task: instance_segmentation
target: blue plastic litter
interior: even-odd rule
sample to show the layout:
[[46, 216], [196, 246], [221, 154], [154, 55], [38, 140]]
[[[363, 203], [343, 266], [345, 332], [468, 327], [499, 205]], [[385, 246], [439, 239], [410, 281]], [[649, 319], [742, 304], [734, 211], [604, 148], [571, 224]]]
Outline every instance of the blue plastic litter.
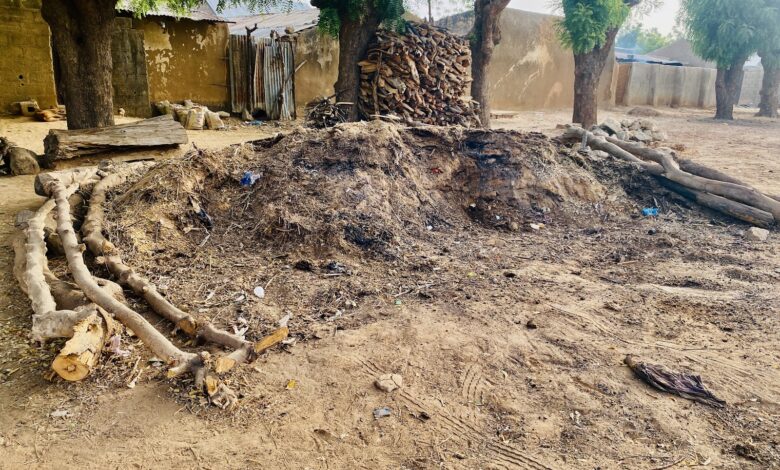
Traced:
[[261, 174], [257, 174], [250, 171], [246, 171], [243, 175], [240, 181], [241, 186], [253, 186], [257, 180], [259, 180], [262, 176]]
[[658, 208], [644, 208], [642, 211], [643, 216], [647, 217], [654, 216], [658, 216], [659, 212]]

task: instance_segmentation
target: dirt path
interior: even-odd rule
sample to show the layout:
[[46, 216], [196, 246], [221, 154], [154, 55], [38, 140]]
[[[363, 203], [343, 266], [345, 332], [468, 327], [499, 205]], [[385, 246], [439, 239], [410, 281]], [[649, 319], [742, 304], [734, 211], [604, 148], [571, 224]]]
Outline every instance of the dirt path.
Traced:
[[[736, 227], [662, 225], [660, 237], [647, 236], [658, 224], [644, 219], [590, 233], [556, 230], [511, 239], [483, 231], [441, 241], [462, 257], [446, 252], [417, 254], [459, 281], [434, 290], [434, 301], [426, 302], [409, 293], [359, 306], [360, 326], [346, 328], [325, 322], [321, 337], [260, 358], [248, 376], [240, 412], [228, 415], [215, 411], [194, 415], [173, 398], [182, 392], [166, 381], [154, 379], [154, 366], [141, 364], [145, 374], [134, 389], [108, 387], [98, 379], [75, 385], [45, 379], [57, 344], [41, 349], [27, 343], [30, 309], [11, 274], [12, 252], [6, 247], [16, 212], [41, 203], [32, 191], [32, 177], [0, 178], [0, 342], [0, 457], [3, 468], [207, 468], [218, 469], [261, 468], [598, 468], [653, 469], [679, 462], [679, 466], [711, 468], [773, 468], [780, 465], [780, 327], [779, 323], [780, 247], [776, 233], [768, 245], [745, 244]], [[736, 174], [764, 190], [780, 194], [779, 123], [737, 114], [742, 121], [727, 125], [713, 122], [702, 111], [665, 110], [665, 117], [654, 118], [692, 158]], [[626, 353], [641, 354], [673, 367], [692, 368], [732, 406], [722, 413], [653, 390], [637, 381], [621, 362]], [[496, 125], [553, 133], [556, 124], [567, 121], [568, 111], [521, 114]], [[47, 125], [0, 120], [0, 133], [38, 151]], [[190, 134], [201, 148], [265, 137], [276, 128]], [[418, 279], [398, 279], [391, 266], [367, 263], [358, 269], [386, 273], [388, 291], [403, 292]], [[403, 391], [386, 395], [373, 388], [373, 379], [388, 371], [404, 376]], [[267, 295], [276, 299], [308, 281], [283, 271]], [[231, 288], [237, 280], [226, 271], [213, 280]], [[372, 410], [388, 406], [392, 416], [374, 420]], [[714, 232], [709, 242], [691, 234], [696, 230]], [[348, 289], [349, 284], [334, 280], [334, 289]], [[604, 113], [621, 118], [625, 109]]]

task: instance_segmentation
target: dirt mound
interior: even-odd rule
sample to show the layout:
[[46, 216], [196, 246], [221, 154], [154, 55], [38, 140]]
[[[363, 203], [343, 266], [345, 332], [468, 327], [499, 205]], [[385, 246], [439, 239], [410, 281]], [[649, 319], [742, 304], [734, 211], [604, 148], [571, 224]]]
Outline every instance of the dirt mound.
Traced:
[[293, 249], [319, 255], [335, 251], [344, 252], [359, 250], [392, 259], [399, 257], [405, 245], [425, 240], [431, 231], [447, 231], [475, 221], [493, 228], [517, 231], [532, 222], [573, 221], [590, 219], [601, 214], [605, 203], [619, 205], [623, 194], [613, 194], [583, 167], [582, 157], [541, 134], [431, 127], [402, 128], [380, 123], [359, 123], [322, 130], [300, 129], [287, 136], [235, 146], [216, 152], [194, 152], [182, 159], [162, 163], [121, 193], [114, 205], [115, 221], [135, 250], [148, 253], [178, 245], [181, 251], [213, 229], [217, 232], [236, 230], [253, 234], [259, 248]]

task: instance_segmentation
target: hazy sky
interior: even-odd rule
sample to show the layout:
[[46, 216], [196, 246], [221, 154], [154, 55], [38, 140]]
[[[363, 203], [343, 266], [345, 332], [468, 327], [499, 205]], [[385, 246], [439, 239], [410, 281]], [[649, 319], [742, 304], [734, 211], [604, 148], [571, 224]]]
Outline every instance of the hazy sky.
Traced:
[[[640, 23], [649, 28], [654, 27], [665, 34], [671, 33], [675, 25], [677, 16], [680, 6], [680, 0], [662, 0], [662, 4], [648, 15], [642, 18]], [[554, 8], [550, 6], [552, 2], [549, 0], [511, 0], [509, 7], [512, 8], [543, 13], [555, 13]], [[454, 5], [463, 5], [462, 1], [445, 1], [443, 2], [434, 0], [433, 5], [439, 4], [440, 5], [450, 3], [449, 7], [434, 10], [434, 16], [438, 18], [457, 11], [462, 11], [462, 7], [459, 8]], [[427, 15], [427, 2], [422, 0], [412, 0], [413, 10], [420, 16]]]

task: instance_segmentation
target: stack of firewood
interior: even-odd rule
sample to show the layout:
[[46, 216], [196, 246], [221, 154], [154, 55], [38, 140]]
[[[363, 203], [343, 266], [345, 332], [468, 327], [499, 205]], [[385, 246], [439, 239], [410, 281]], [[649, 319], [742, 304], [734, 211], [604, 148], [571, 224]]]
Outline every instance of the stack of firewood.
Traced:
[[409, 122], [442, 125], [457, 124], [467, 126], [478, 126], [477, 103], [469, 99], [471, 54], [467, 41], [451, 34], [445, 30], [426, 23], [409, 23], [405, 34], [381, 29], [369, 49], [366, 59], [360, 62], [361, 76], [360, 110], [366, 118], [384, 115], [396, 115]]
[[348, 111], [347, 107], [352, 103], [339, 103], [332, 100], [334, 96], [326, 98], [318, 97], [308, 103], [305, 108], [306, 124], [308, 127], [319, 128], [324, 128], [348, 121]]

